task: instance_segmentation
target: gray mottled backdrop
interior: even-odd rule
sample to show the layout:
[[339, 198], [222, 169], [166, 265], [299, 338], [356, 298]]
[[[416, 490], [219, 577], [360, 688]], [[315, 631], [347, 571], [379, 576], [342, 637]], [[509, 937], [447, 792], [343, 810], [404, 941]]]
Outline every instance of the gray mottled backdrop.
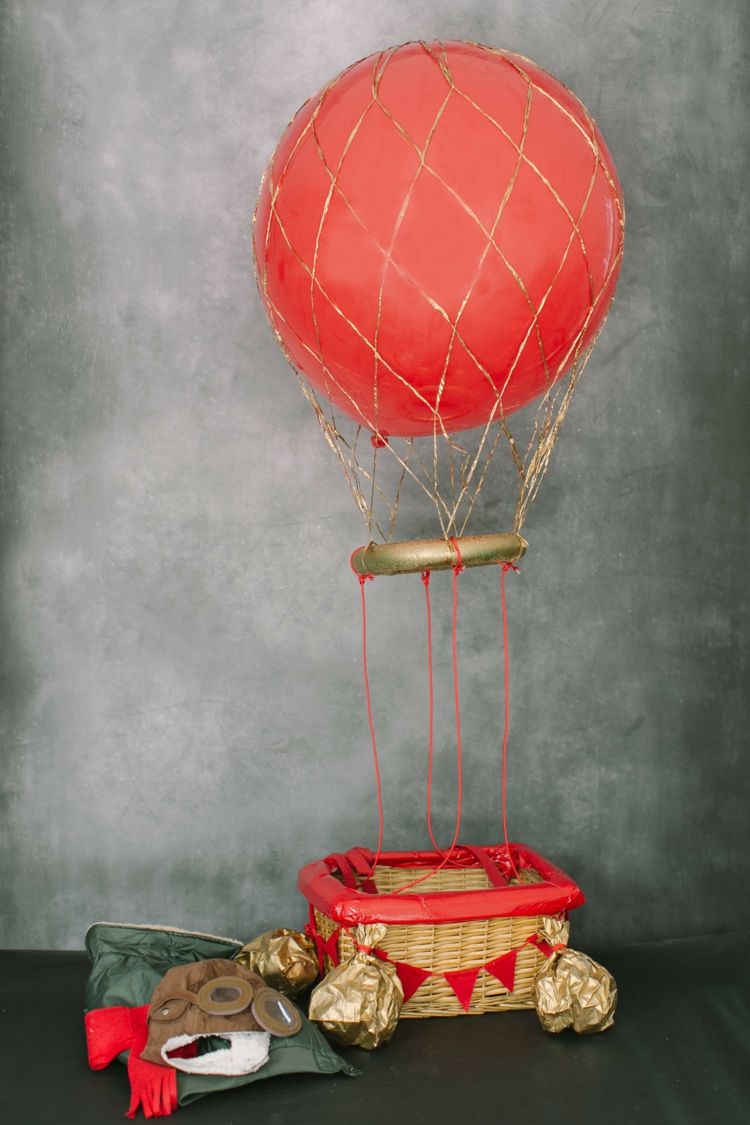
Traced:
[[[376, 818], [359, 660], [358, 588], [346, 564], [364, 529], [338, 469], [265, 322], [253, 283], [249, 225], [259, 178], [281, 130], [309, 93], [355, 58], [413, 37], [457, 37], [506, 47], [531, 57], [573, 87], [600, 123], [621, 174], [629, 217], [621, 288], [525, 531], [531, 545], [520, 575], [509, 575], [513, 705], [509, 801], [511, 835], [541, 849], [579, 880], [589, 899], [579, 917], [577, 945], [735, 929], [748, 920], [748, 468], [748, 7], [744, 0], [682, 0], [671, 8], [642, 0], [276, 0], [159, 0], [146, 4], [67, 0], [6, 1], [1, 10], [4, 316], [2, 322], [2, 943], [7, 946], [80, 947], [86, 925], [97, 919], [166, 923], [242, 937], [305, 917], [295, 878], [301, 862], [375, 838]], [[373, 695], [384, 777], [388, 846], [423, 846], [426, 692], [421, 584], [418, 579], [381, 579], [369, 588]], [[464, 575], [460, 642], [468, 784], [463, 839], [479, 843], [498, 839], [501, 654], [496, 569]], [[449, 664], [449, 575], [434, 578], [440, 688], [437, 823], [449, 839], [453, 789]], [[496, 530], [506, 508], [492, 501], [476, 514], [473, 531]]]

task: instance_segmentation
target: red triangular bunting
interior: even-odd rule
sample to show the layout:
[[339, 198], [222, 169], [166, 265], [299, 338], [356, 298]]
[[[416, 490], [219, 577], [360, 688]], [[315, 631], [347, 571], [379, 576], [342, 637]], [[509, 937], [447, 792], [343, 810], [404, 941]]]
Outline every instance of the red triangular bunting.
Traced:
[[484, 967], [487, 972], [496, 977], [511, 994], [515, 990], [515, 971], [517, 954], [518, 950], [514, 949], [509, 952], [488, 963]]
[[445, 972], [444, 976], [448, 982], [467, 1013], [468, 1014], [475, 983], [481, 967], [453, 972]]
[[425, 979], [432, 975], [429, 971], [401, 962], [394, 962], [396, 969], [404, 991], [404, 1004], [411, 998], [421, 985]]
[[548, 943], [536, 936], [533, 936], [528, 939], [529, 944], [533, 944], [545, 957], [549, 958], [554, 950]]
[[337, 941], [340, 931], [338, 927], [323, 944], [323, 952], [328, 955], [335, 967], [339, 967], [339, 959]]

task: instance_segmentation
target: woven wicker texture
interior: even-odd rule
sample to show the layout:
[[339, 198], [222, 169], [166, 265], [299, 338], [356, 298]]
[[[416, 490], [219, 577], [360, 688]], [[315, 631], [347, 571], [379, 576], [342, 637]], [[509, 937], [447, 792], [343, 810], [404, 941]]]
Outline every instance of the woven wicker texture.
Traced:
[[[492, 975], [481, 969], [478, 974], [468, 1014], [443, 976], [433, 976], [427, 979], [402, 1009], [400, 1018], [421, 1018], [435, 1016], [453, 1016], [533, 1007], [532, 986], [536, 973], [547, 960], [535, 946], [522, 944], [543, 925], [543, 916], [501, 917], [472, 922], [448, 923], [437, 926], [423, 925], [391, 925], [380, 945], [394, 962], [401, 962], [436, 973], [453, 972], [481, 966], [521, 945], [516, 962], [515, 989], [512, 994]], [[420, 894], [487, 889], [491, 885], [484, 871], [476, 869], [443, 868], [419, 884]], [[374, 880], [379, 894], [393, 893], [423, 875], [423, 870], [377, 866]], [[316, 927], [326, 941], [338, 926], [329, 918], [315, 909]], [[340, 962], [353, 954], [354, 948], [350, 935], [341, 929], [337, 943]], [[519, 873], [523, 882], [536, 881], [540, 876], [522, 869]], [[327, 955], [323, 961], [326, 972], [335, 966]]]

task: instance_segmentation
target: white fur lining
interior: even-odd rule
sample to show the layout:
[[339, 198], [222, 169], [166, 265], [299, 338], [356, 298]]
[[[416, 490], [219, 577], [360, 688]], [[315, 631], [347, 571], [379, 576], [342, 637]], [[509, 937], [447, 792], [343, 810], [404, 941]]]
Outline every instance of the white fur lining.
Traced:
[[215, 1032], [202, 1035], [192, 1035], [184, 1034], [170, 1038], [162, 1048], [161, 1053], [165, 1063], [185, 1073], [233, 1076], [249, 1074], [255, 1072], [267, 1062], [269, 1055], [270, 1036], [268, 1032], [247, 1031], [221, 1032], [221, 1038], [230, 1041], [230, 1047], [211, 1052], [191, 1058], [168, 1058], [169, 1052], [201, 1038], [215, 1036]]

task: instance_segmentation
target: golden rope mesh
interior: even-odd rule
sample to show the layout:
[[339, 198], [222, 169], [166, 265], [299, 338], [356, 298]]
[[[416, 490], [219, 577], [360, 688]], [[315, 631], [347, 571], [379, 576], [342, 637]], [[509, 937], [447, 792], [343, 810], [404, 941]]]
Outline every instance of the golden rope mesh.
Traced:
[[[521, 138], [518, 142], [490, 115], [454, 83], [445, 47], [439, 42], [440, 56], [426, 43], [419, 44], [437, 64], [448, 88], [421, 149], [379, 98], [379, 87], [389, 62], [399, 48], [380, 53], [373, 61], [372, 98], [353, 126], [335, 169], [329, 167], [316, 131], [316, 119], [327, 95], [343, 76], [336, 77], [322, 92], [306, 125], [278, 174], [272, 160], [271, 203], [265, 235], [263, 263], [255, 263], [277, 341], [296, 373], [304, 393], [314, 409], [326, 441], [338, 459], [372, 540], [374, 531], [387, 543], [393, 537], [403, 484], [407, 476], [421, 488], [434, 505], [443, 536], [463, 535], [501, 437], [505, 435], [518, 476], [518, 493], [512, 529], [519, 533], [540, 487], [574, 391], [599, 335], [583, 346], [590, 321], [621, 259], [624, 216], [611, 174], [601, 158], [592, 119], [579, 101], [590, 132], [554, 97], [531, 79], [523, 68], [524, 57], [472, 44], [503, 59], [526, 81], [527, 91]], [[326, 292], [317, 274], [320, 239], [332, 199], [336, 192], [359, 225], [373, 237], [338, 183], [343, 163], [369, 109], [376, 103], [420, 159], [406, 194], [386, 250], [386, 263], [405, 276], [391, 254], [419, 175], [430, 174], [448, 191], [482, 232], [486, 242], [467, 291], [454, 319], [427, 293], [417, 286], [422, 296], [450, 326], [450, 336], [434, 406], [385, 359], [378, 349], [385, 270], [379, 293], [374, 337], [371, 341]], [[516, 163], [491, 228], [487, 229], [469, 205], [425, 160], [431, 141], [451, 96], [463, 98], [505, 137], [517, 153]], [[495, 234], [523, 163], [536, 175], [565, 214], [572, 229], [557, 270], [539, 304], [535, 305], [522, 279], [496, 243]], [[530, 309], [532, 319], [500, 388], [463, 338], [458, 326], [487, 255], [494, 250], [512, 276]], [[581, 133], [593, 156], [591, 178], [577, 219], [573, 216], [557, 191], [524, 151], [534, 93], [551, 101]], [[311, 135], [330, 183], [317, 230], [312, 266], [308, 266], [293, 246], [276, 207], [282, 176], [306, 135]], [[577, 239], [589, 275], [589, 307], [585, 320], [554, 372], [550, 372], [538, 319]], [[464, 448], [446, 428], [439, 408], [456, 339], [492, 387], [496, 402], [483, 429], [474, 433], [474, 452]], [[325, 299], [372, 353], [374, 377], [373, 411], [370, 415], [338, 381], [324, 360], [315, 302], [316, 294]], [[266, 265], [271, 224], [274, 219], [290, 250], [310, 279], [310, 302], [317, 346], [315, 350], [295, 333], [269, 295]], [[413, 393], [433, 415], [432, 438], [390, 438], [365, 455], [358, 450], [370, 432], [378, 436], [378, 379], [381, 366]], [[621, 234], [619, 249], [597, 295], [580, 226], [592, 193], [598, 168], [606, 175], [618, 213]], [[501, 400], [533, 332], [544, 367], [547, 390], [537, 406], [523, 455], [509, 427]], [[325, 400], [301, 372], [286, 347], [277, 322], [320, 364], [329, 394]], [[379, 449], [393, 458], [392, 495], [390, 499], [377, 479]], [[337, 415], [329, 392], [332, 385], [348, 403], [355, 420]]]

